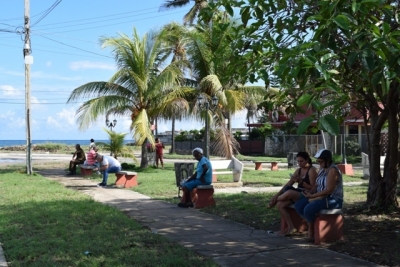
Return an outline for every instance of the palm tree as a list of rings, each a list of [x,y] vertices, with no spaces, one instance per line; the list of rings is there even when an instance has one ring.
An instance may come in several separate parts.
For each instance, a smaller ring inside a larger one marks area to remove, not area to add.
[[[199,22],[188,34],[191,40],[187,50],[189,60],[193,66],[193,73],[195,80],[199,81],[199,88],[203,97],[210,101],[214,95],[218,97],[218,104],[214,112],[209,111],[201,113],[203,118],[208,115],[210,123],[218,130],[215,143],[216,149],[221,156],[231,158],[236,141],[231,134],[230,124],[225,125],[225,117],[230,121],[231,115],[245,108],[245,102],[246,94],[262,94],[264,87],[246,87],[241,85],[245,82],[242,77],[238,74],[234,64],[236,55],[231,48],[232,25],[236,22],[231,20],[222,14],[217,13],[209,23]],[[196,105],[193,112],[199,112]]]
[[[168,24],[163,27],[161,35],[164,42],[165,48],[169,50],[172,57],[172,63],[178,61],[186,61],[186,47],[188,44],[189,40],[186,33],[187,29],[180,24],[174,22],[169,24]],[[189,115],[189,103],[187,98],[178,97],[169,101],[162,113],[164,119],[172,119],[172,134],[171,153],[175,153],[175,119],[181,120]],[[189,79],[185,79],[182,84],[189,88],[193,88],[197,85],[195,81]],[[190,71],[187,67],[181,71]],[[192,99],[195,98],[195,94],[192,94]]]
[[[168,54],[163,47],[159,33],[147,33],[141,39],[135,28],[131,39],[123,33],[116,37],[105,37],[101,39],[103,48],[112,48],[118,70],[107,82],[91,82],[74,89],[69,98],[68,102],[84,98],[90,98],[77,109],[77,120],[81,129],[87,128],[100,116],[106,115],[129,116],[132,121],[130,129],[137,144],[142,146],[140,167],[144,168],[148,166],[146,142],[154,143],[154,138],[150,129],[151,122],[158,116],[160,111],[159,107],[176,92],[175,85],[179,83],[182,76],[180,60],[172,63],[161,69],[162,64],[166,61]],[[168,89],[168,94],[164,93]]]
[[[192,25],[195,19],[198,15],[201,10],[208,6],[208,1],[206,0],[166,0],[160,7],[160,11],[167,10],[173,8],[180,8],[189,4],[191,3],[189,2],[194,2],[194,4],[187,14],[184,15],[184,24],[187,25],[187,24]]]
[[[109,130],[103,128],[104,131],[106,131],[109,137],[109,143],[99,142],[97,144],[98,149],[101,150],[106,151],[110,151],[113,156],[116,160],[119,156],[127,158],[131,158],[135,161],[137,161],[136,157],[134,155],[132,150],[123,144],[126,136],[129,133],[117,133],[113,131]]]

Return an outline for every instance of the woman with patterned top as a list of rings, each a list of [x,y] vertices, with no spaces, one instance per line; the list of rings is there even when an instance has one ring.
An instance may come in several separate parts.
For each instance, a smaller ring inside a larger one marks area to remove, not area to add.
[[[308,222],[308,241],[314,242],[314,222],[317,215],[322,209],[332,209],[341,208],[343,203],[343,183],[342,174],[338,168],[333,162],[332,157],[332,151],[325,149],[320,149],[314,157],[317,158],[317,162],[319,163],[320,167],[316,181],[316,192],[302,192],[306,196],[295,203],[295,210]]]

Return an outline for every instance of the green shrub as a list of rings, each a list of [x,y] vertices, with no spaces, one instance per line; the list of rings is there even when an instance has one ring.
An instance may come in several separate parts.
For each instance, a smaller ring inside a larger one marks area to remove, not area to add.
[[[38,151],[42,151],[55,152],[60,150],[64,148],[65,146],[64,144],[58,143],[50,143],[50,142],[48,143],[38,144],[34,145],[32,149]]]
[[[134,164],[126,163],[121,163],[122,170],[133,170],[131,171],[135,170],[136,166]]]
[[[356,156],[360,155],[361,149],[361,147],[359,143],[355,141],[351,140],[346,140],[345,144],[346,148],[346,155],[349,155]]]

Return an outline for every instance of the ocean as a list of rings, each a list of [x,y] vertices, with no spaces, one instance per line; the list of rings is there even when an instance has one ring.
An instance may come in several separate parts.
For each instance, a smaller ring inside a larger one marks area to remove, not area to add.
[[[68,145],[72,145],[79,144],[83,146],[91,144],[89,140],[32,140],[32,145],[36,144],[51,143],[59,143]],[[26,145],[26,140],[0,140],[0,147],[13,146]],[[95,140],[95,142],[100,142],[109,143],[109,140]],[[135,141],[129,140],[124,140],[125,144],[128,143],[132,143]]]

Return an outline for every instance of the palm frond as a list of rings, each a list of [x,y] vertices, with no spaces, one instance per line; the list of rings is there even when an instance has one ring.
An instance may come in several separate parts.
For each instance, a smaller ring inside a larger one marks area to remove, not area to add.
[[[191,1],[189,0],[167,0],[160,6],[159,11],[163,11],[168,10],[172,8],[178,8],[182,7],[186,5]]]
[[[135,140],[138,145],[142,145],[146,140],[146,139],[150,141],[152,143],[154,143],[154,138],[150,129],[150,122],[146,110],[141,110],[132,123],[131,128],[133,131],[133,136]]]
[[[229,131],[225,126],[226,125],[222,124],[217,128],[215,139],[213,143],[213,149],[214,153],[218,156],[224,157],[228,159],[231,159],[233,155],[233,149],[238,149],[239,145],[237,141],[232,136]]]

